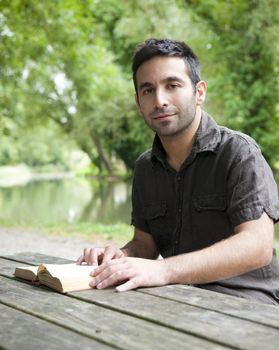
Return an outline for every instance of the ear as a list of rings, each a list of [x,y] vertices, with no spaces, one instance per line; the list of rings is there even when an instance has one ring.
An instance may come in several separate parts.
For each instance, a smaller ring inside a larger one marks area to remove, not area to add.
[[[205,81],[199,81],[196,85],[196,104],[197,106],[201,106],[205,100],[206,94],[206,85]]]
[[[138,95],[136,92],[135,95],[134,95],[137,108],[139,113],[142,115],[142,111],[140,105]]]

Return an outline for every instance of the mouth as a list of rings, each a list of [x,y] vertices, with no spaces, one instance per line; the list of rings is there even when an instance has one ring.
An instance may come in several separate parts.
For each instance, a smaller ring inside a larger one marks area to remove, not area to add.
[[[175,115],[175,113],[171,114],[164,114],[158,115],[153,119],[160,120],[165,119],[171,117]]]

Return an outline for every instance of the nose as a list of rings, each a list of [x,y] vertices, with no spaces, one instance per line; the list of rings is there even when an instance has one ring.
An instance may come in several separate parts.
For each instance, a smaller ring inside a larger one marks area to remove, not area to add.
[[[169,104],[166,92],[161,89],[157,89],[155,94],[154,95],[155,99],[154,104],[155,109],[159,109],[165,107],[167,107]]]

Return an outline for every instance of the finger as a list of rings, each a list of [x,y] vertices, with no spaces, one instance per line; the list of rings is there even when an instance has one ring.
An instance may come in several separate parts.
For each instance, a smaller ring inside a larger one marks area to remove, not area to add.
[[[107,267],[106,265],[99,265],[96,269],[92,270],[90,274],[93,277],[95,277],[101,274]]]
[[[108,269],[108,271],[114,266],[124,264],[126,264],[122,266],[124,267],[120,267],[118,266],[117,269],[123,268],[127,268],[127,264],[126,260],[121,258],[122,259],[117,259],[111,260],[106,263],[102,262],[102,264],[97,267],[99,268],[94,269],[91,273],[90,275],[94,277],[101,274],[104,270]],[[116,269],[117,268],[113,269],[116,270]]]
[[[90,248],[84,248],[83,251],[83,261],[85,261],[88,265],[88,259]]]
[[[116,287],[116,289],[118,292],[122,292],[134,289],[138,287],[139,285],[138,280],[137,282],[137,278],[133,278],[124,283]]]
[[[92,248],[90,251],[90,264],[93,265],[98,266],[98,258],[100,251],[99,253],[98,249],[94,248],[96,249]]]
[[[103,264],[111,260],[115,257],[116,253],[116,248],[115,248],[111,246],[107,246],[104,251],[104,255],[102,260],[102,264]]]
[[[96,287],[97,289],[101,289],[109,287],[119,283],[125,281],[130,278],[128,269],[122,269],[115,266],[112,267],[104,269],[101,273],[94,278],[91,285]]]
[[[84,247],[83,256],[83,261],[87,263],[88,264],[90,264],[90,252],[91,248],[87,247],[85,249]]]
[[[77,264],[82,264],[82,262],[87,262],[87,260],[88,252],[90,248],[84,248],[83,253],[78,259],[77,262]]]
[[[84,255],[79,255],[81,256],[77,259],[76,263],[77,265],[81,265],[84,260]]]

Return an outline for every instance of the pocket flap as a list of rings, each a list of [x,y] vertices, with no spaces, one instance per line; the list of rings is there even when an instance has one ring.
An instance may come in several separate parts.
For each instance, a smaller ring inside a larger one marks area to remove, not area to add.
[[[143,215],[146,220],[151,220],[156,218],[161,217],[165,215],[167,210],[167,206],[166,201],[156,201],[158,202],[153,202],[148,204],[143,207]]]
[[[195,209],[199,211],[208,210],[213,210],[222,211],[226,210],[227,206],[227,204],[226,195],[214,194],[210,195],[203,195],[194,197],[193,200]]]

